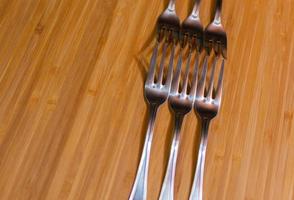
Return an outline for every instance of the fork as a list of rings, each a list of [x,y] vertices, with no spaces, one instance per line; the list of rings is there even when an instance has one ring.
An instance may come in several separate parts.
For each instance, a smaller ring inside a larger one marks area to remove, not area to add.
[[[206,50],[206,54],[204,62],[201,76],[199,82],[197,86],[196,96],[194,104],[194,108],[199,117],[201,121],[202,126],[201,131],[201,138],[196,169],[192,189],[189,200],[203,200],[203,186],[204,168],[207,145],[208,132],[209,128],[210,121],[216,116],[219,110],[221,105],[222,91],[223,77],[224,71],[224,66],[227,55],[227,38],[226,33],[221,23],[221,12],[222,0],[217,0],[216,4],[216,8],[215,15],[213,22],[208,25],[204,32],[204,47]],[[205,95],[205,83],[207,71],[207,63],[208,57],[211,53],[212,49],[215,55],[214,60],[212,65],[212,69],[207,93]],[[221,66],[219,74],[217,86],[215,90],[215,94],[213,95],[214,76],[217,63],[218,60],[221,60]]]
[[[180,21],[175,11],[175,0],[170,0],[168,6],[164,12],[160,15],[157,21],[157,37],[155,46],[151,58],[149,70],[145,84],[144,91],[145,97],[149,105],[149,120],[143,150],[140,161],[134,184],[130,195],[129,200],[146,200],[147,196],[147,186],[148,174],[149,160],[152,141],[155,121],[157,111],[160,105],[164,103],[168,97],[172,80],[173,64],[174,57],[176,44],[179,38],[180,25]],[[165,83],[163,80],[164,66],[164,62],[166,57],[167,51],[168,46],[171,46],[171,50],[167,73]],[[162,55],[159,67],[159,72],[156,80],[155,78],[155,74],[157,63],[157,59],[159,46],[163,41],[163,46]]]
[[[202,50],[203,36],[203,27],[200,21],[199,14],[199,10],[200,0],[196,0],[193,10],[189,17],[185,19],[182,24],[181,33],[181,46],[179,55],[179,59],[177,64],[175,76],[173,77],[170,94],[168,100],[170,107],[174,113],[175,119],[174,130],[172,142],[168,164],[166,172],[159,199],[162,200],[174,200],[174,182],[178,152],[180,140],[180,132],[181,128],[185,115],[191,111],[193,106],[193,101],[195,97],[197,79],[198,69],[198,56]],[[181,72],[183,55],[183,51],[186,46],[188,46],[188,57],[182,83],[182,87],[181,92],[179,89]],[[189,73],[190,69],[191,57],[195,49],[196,51],[196,59],[195,63],[194,70],[192,77],[190,92],[188,92]]]

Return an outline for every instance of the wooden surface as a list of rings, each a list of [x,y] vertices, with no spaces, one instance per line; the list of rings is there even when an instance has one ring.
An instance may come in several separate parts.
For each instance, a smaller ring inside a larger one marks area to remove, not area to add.
[[[147,109],[142,90],[153,42],[155,20],[168,1],[160,0],[119,0],[0,0],[0,200],[29,199],[43,200],[74,199],[122,200],[128,198],[133,183],[143,144],[147,120]],[[228,34],[228,60],[225,71],[224,99],[220,113],[212,124],[209,137],[205,181],[205,200],[294,200],[294,122],[293,118],[294,106],[294,0],[282,0],[270,1],[266,0],[246,1],[224,0],[223,22]],[[148,199],[157,199],[167,163],[172,126],[171,116],[166,103],[158,114],[152,151],[149,181]],[[184,122],[176,180],[176,199],[182,200],[188,198],[194,172],[199,134],[195,114],[191,112]],[[202,1],[201,18],[206,26],[211,14],[212,1]],[[187,14],[192,2],[186,1],[177,1],[177,11],[183,20]]]

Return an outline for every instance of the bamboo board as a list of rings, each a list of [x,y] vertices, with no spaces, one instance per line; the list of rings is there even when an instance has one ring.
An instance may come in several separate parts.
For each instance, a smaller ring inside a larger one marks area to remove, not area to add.
[[[0,199],[6,200],[23,199],[80,199],[119,200],[128,199],[134,179],[143,144],[147,120],[147,109],[142,90],[146,74],[156,19],[168,2],[160,0],[121,1],[109,0],[0,0]],[[205,180],[205,200],[294,200],[294,194],[294,37],[294,0],[267,0],[245,1],[223,0],[223,23],[228,34],[228,60],[225,70],[224,98],[220,114],[212,123],[209,136]],[[172,125],[170,112],[166,103],[158,114],[151,156],[148,196],[151,200],[158,198],[168,157]],[[192,111],[184,121],[175,188],[175,199],[188,199],[194,171],[199,134],[199,125]],[[211,15],[212,1],[202,1],[201,12],[202,21],[207,24]],[[183,20],[191,7],[191,1],[177,1],[177,11]]]

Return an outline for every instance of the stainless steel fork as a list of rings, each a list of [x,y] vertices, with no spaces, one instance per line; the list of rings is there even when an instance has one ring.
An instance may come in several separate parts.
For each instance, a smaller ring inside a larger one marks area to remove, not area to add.
[[[185,115],[190,112],[193,106],[193,101],[195,96],[197,79],[198,69],[198,56],[202,50],[203,36],[203,27],[200,21],[199,14],[199,8],[200,0],[196,0],[193,10],[190,16],[182,23],[181,36],[181,47],[175,75],[172,82],[170,95],[169,96],[169,104],[174,113],[175,119],[175,125],[170,153],[168,164],[165,176],[160,195],[160,200],[174,200],[174,182],[176,167],[177,158],[179,146],[180,138],[180,132],[182,123]],[[188,57],[185,71],[182,83],[182,88],[183,89],[179,90],[181,71],[183,55],[183,50],[188,44]],[[188,83],[191,59],[192,54],[196,49],[196,57],[195,66],[193,74],[191,83],[190,92],[187,92],[188,88]]]
[[[149,104],[149,122],[142,154],[139,166],[134,184],[130,195],[129,200],[146,200],[147,196],[147,184],[148,174],[149,160],[152,141],[153,136],[154,124],[157,111],[160,105],[164,103],[169,95],[172,77],[174,55],[175,53],[175,47],[179,36],[180,26],[180,21],[175,11],[175,0],[170,0],[169,4],[167,8],[159,17],[157,23],[157,40],[151,57],[150,66],[146,81],[144,90],[146,100]],[[163,79],[164,65],[168,46],[171,46],[171,52],[165,83]],[[159,45],[159,44],[163,42],[163,46],[162,55],[159,67],[159,71],[156,81],[155,79],[155,75]]]
[[[221,14],[222,0],[217,0],[216,4],[216,8],[215,15],[213,22],[209,24],[206,28],[204,32],[204,46],[207,52],[203,66],[201,77],[197,86],[196,96],[194,104],[194,108],[196,112],[200,118],[202,124],[201,133],[201,138],[196,169],[192,189],[189,200],[203,200],[203,188],[204,168],[206,152],[207,144],[208,131],[210,122],[217,114],[219,110],[221,105],[222,89],[224,69],[225,60],[227,56],[227,38],[226,33],[221,23]],[[213,61],[211,74],[208,89],[205,95],[205,83],[207,71],[207,60],[209,55],[210,55],[213,49],[215,56]],[[221,60],[221,66],[217,86],[215,90],[215,94],[213,96],[214,75],[216,66],[219,60]]]

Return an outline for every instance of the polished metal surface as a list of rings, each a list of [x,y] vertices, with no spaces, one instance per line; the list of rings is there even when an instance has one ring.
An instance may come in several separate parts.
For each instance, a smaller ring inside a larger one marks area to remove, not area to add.
[[[212,22],[205,28],[204,35],[204,46],[206,50],[208,55],[210,54],[213,49],[214,51],[217,56],[221,55],[225,58],[227,58],[227,36],[225,31],[221,23],[221,16],[222,0],[216,0],[216,6],[214,18]]]
[[[148,174],[149,160],[153,134],[155,120],[157,111],[160,105],[164,103],[168,97],[170,90],[171,83],[172,79],[173,63],[175,51],[176,44],[179,37],[180,25],[180,21],[175,11],[175,0],[171,0],[166,10],[159,16],[157,24],[157,38],[156,42],[150,62],[150,66],[145,85],[144,89],[145,97],[149,105],[150,110],[148,127],[144,144],[143,150],[140,161],[135,181],[130,195],[129,200],[147,200],[147,184]],[[164,69],[164,62],[166,58],[167,50],[168,47],[171,47],[170,59],[169,61],[167,73],[165,82],[163,79]],[[160,43],[163,43],[163,47],[161,60],[159,66],[159,72],[156,80],[155,77],[157,62],[158,52]]]
[[[201,131],[201,138],[196,169],[192,189],[189,200],[203,200],[203,187],[204,169],[207,144],[208,133],[210,121],[216,116],[220,108],[221,104],[222,91],[224,68],[225,61],[227,54],[227,38],[226,33],[221,23],[221,12],[222,0],[216,0],[216,7],[215,16],[213,22],[209,24],[206,28],[204,32],[204,45],[206,53],[201,76],[197,86],[196,96],[194,104],[194,108],[200,119],[202,124]],[[212,68],[207,92],[205,92],[205,84],[207,77],[208,58],[211,53],[215,53],[214,58],[212,65]],[[214,76],[216,67],[219,62],[221,62],[217,85],[214,90]]]
[[[203,27],[200,21],[199,14],[199,8],[200,0],[196,0],[195,5],[191,14],[182,24],[181,35],[181,46],[175,75],[174,75],[171,87],[171,91],[168,100],[170,107],[174,114],[175,124],[169,158],[168,164],[166,172],[159,199],[162,200],[174,200],[174,183],[177,159],[178,152],[180,140],[180,132],[183,120],[185,115],[190,112],[193,106],[193,102],[195,97],[197,80],[198,68],[198,61],[199,55],[202,49]],[[181,76],[181,72],[183,57],[183,50],[187,45],[188,51],[188,57],[184,74],[182,82],[182,86],[181,90],[179,89]],[[190,90],[188,93],[189,71],[190,73],[191,57],[194,51],[196,54],[196,59],[191,84]]]
[[[182,43],[182,47],[188,44],[191,45],[192,48],[197,48],[197,51],[200,52],[202,51],[203,43],[203,26],[200,20],[199,11],[201,0],[195,0],[194,6],[192,11],[190,15],[183,21],[181,28]]]

